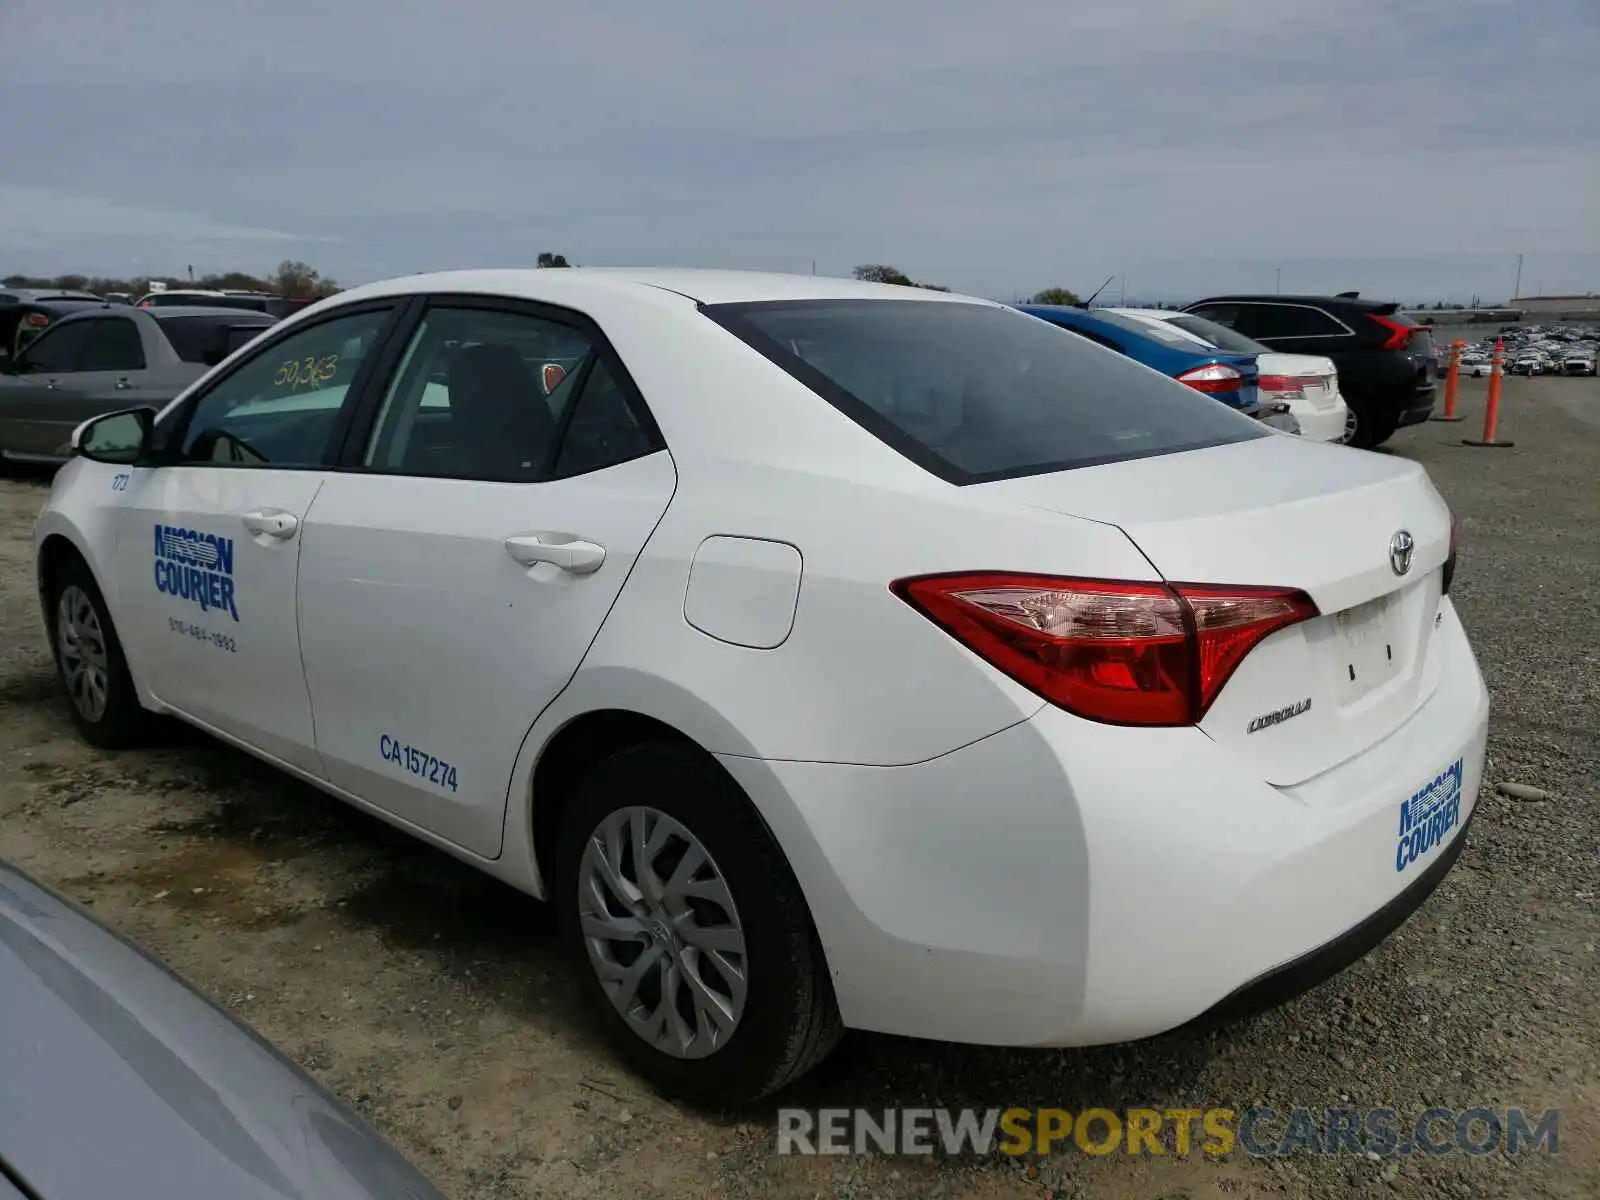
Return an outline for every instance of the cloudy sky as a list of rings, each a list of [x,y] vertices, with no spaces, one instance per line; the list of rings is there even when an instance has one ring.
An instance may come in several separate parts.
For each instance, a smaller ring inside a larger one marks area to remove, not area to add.
[[[824,0],[780,4],[738,0],[407,0],[0,0],[0,271],[132,274],[270,268],[284,257],[302,258],[345,283],[444,267],[529,263],[544,249],[581,263],[729,265],[842,274],[860,262],[890,262],[918,278],[1001,298],[1058,283],[1085,292],[1115,272],[1132,300],[1241,288],[1360,291],[1406,299],[1509,295],[1521,251],[1523,291],[1600,291],[1600,4],[1594,0]]]

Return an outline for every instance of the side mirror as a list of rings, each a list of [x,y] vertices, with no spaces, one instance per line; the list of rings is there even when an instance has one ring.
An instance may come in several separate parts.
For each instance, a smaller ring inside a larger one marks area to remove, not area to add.
[[[87,421],[75,430],[70,443],[74,452],[89,460],[117,465],[133,465],[145,457],[151,440],[156,412],[154,408],[142,407],[107,414]]]

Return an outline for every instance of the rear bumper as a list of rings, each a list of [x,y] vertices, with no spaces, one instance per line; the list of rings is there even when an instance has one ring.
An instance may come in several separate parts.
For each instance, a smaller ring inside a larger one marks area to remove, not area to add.
[[[1342,400],[1332,407],[1321,410],[1308,402],[1304,402],[1291,405],[1291,411],[1300,425],[1300,435],[1308,440],[1319,441],[1339,441],[1345,436],[1348,409]]]
[[[1418,389],[1403,403],[1399,416],[1398,424],[1403,427],[1428,421],[1433,412],[1437,396],[1437,389],[1431,386],[1424,389]]]
[[[723,758],[769,820],[807,897],[847,1026],[910,1036],[993,1045],[1068,1046],[1127,1041],[1159,1034],[1231,1005],[1273,978],[1295,982],[1323,977],[1387,934],[1442,876],[1475,806],[1483,769],[1489,701],[1464,633],[1447,599],[1437,636],[1444,659],[1437,690],[1407,721],[1366,752],[1292,788],[1272,787],[1243,759],[1196,728],[1149,730],[1098,725],[1047,706],[1029,720],[932,761],[895,768]],[[1446,775],[1459,780],[1451,821],[1404,834],[1402,811]]]
[[[1208,1029],[1269,1010],[1297,996],[1340,973],[1386,940],[1430,897],[1455,864],[1466,845],[1467,831],[1476,809],[1463,821],[1459,832],[1429,868],[1386,905],[1333,940],[1291,962],[1280,965],[1233,992],[1185,1025],[1184,1029]]]

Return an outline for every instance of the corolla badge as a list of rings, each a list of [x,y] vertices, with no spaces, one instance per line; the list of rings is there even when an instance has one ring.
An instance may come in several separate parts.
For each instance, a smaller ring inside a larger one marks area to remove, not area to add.
[[[1310,710],[1312,706],[1312,699],[1308,697],[1295,703],[1261,715],[1251,720],[1247,727],[1247,734],[1253,734],[1267,728],[1275,726],[1299,716]]]
[[[1395,575],[1403,576],[1410,570],[1415,546],[1414,537],[1406,530],[1402,529],[1396,532],[1391,538],[1389,546],[1389,561]]]

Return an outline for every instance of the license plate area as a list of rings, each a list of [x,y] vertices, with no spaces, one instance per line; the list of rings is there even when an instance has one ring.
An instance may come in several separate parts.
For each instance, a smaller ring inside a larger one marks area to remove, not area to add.
[[[1404,668],[1404,642],[1398,635],[1396,595],[1390,594],[1335,614],[1335,622],[1338,632],[1335,648],[1338,659],[1338,682],[1339,702],[1343,706],[1355,703],[1399,676]]]

